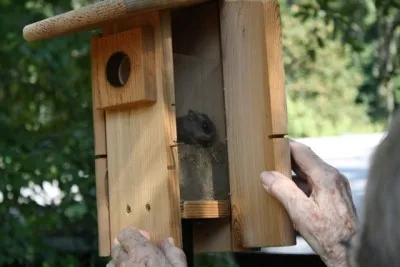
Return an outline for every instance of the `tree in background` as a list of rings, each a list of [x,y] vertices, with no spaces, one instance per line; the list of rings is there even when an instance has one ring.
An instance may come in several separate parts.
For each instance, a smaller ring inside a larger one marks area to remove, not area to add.
[[[358,132],[368,130],[381,130],[383,125],[391,118],[399,100],[399,59],[398,52],[400,32],[400,2],[396,0],[351,0],[347,1],[331,0],[304,0],[294,1],[290,0],[284,3],[292,7],[291,14],[302,19],[306,26],[307,21],[323,22],[326,30],[330,27],[325,36],[327,39],[317,37],[322,32],[315,25],[311,25],[309,36],[313,40],[311,44],[323,46],[326,41],[330,42],[341,43],[346,51],[344,55],[349,61],[347,65],[352,68],[362,68],[362,84],[357,86],[357,91],[356,103],[367,108],[367,114],[371,122],[369,126],[360,128],[358,123],[347,130]],[[311,56],[313,56],[316,52],[311,52]],[[347,71],[343,69],[342,74]],[[330,64],[324,67],[329,68]],[[292,37],[288,36],[288,41]]]
[[[94,266],[96,262],[102,262],[97,259],[96,205],[95,200],[92,116],[88,34],[83,34],[39,42],[26,42],[22,36],[22,28],[27,24],[72,8],[70,1],[12,1],[0,0],[0,32],[2,37],[0,41],[0,133],[0,220],[2,224],[0,231],[0,266]],[[61,190],[52,202],[43,191],[52,185],[56,186]]]
[[[363,83],[364,75],[361,63],[351,46],[331,37],[335,29],[332,22],[326,21],[327,14],[323,10],[307,8],[306,10],[298,4],[293,4],[289,6],[282,4],[282,13],[284,60],[288,98],[289,134],[295,136],[314,136],[338,134],[345,132],[365,132],[373,130],[372,126],[367,113],[367,106],[363,104],[356,104],[358,88]],[[311,11],[316,14],[309,14]]]
[[[29,23],[87,4],[87,0],[36,0],[22,1],[0,0],[0,57],[0,221],[4,224],[0,229],[0,266],[105,266],[105,261],[98,258],[92,120],[89,47],[89,32],[41,42],[28,43],[22,37],[22,28]],[[293,137],[337,134],[345,131],[364,132],[380,129],[398,102],[398,70],[399,16],[396,2],[387,0],[350,0],[346,1],[330,0],[282,0],[283,37],[290,133]],[[200,264],[228,264],[229,260],[220,256],[201,260]],[[51,201],[45,194],[44,190],[54,185],[60,189]]]
[[[400,41],[400,3],[395,1],[387,0],[377,0],[375,6],[370,8],[372,15],[370,20],[365,23],[365,43],[375,48],[370,54],[369,60],[364,69],[371,74],[368,78],[365,83],[360,89],[360,94],[359,99],[366,99],[371,106],[369,114],[376,119],[382,119],[386,118],[391,119],[400,99],[399,90],[400,81],[399,70],[400,57],[398,56]]]

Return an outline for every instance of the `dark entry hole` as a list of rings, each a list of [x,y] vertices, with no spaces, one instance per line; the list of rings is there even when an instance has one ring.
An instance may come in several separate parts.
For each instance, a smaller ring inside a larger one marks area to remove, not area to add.
[[[131,212],[131,208],[128,204],[126,207],[126,212],[129,213]]]
[[[113,54],[112,54],[107,63],[106,68],[106,76],[108,81],[112,86],[116,87],[120,87],[124,86],[127,82],[129,78],[131,70],[131,62],[129,57],[126,53],[122,52],[117,52]]]
[[[150,204],[147,203],[145,206],[146,206],[146,210],[149,211],[150,211],[151,208]]]

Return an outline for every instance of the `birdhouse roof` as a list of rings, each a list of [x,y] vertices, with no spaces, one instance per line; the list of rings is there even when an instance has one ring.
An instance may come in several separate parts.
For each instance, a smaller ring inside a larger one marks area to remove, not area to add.
[[[76,32],[91,30],[99,27],[103,24],[116,19],[126,16],[134,15],[135,13],[139,13],[156,10],[176,8],[198,4],[209,1],[210,0],[102,0],[78,9],[72,10],[25,26],[23,30],[23,36],[28,41],[36,41],[46,39],[50,39],[59,36]]]

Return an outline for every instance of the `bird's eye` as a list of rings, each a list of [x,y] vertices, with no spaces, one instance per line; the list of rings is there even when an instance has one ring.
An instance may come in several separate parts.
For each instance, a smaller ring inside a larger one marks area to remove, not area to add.
[[[209,128],[207,123],[203,123],[202,125],[204,130],[208,130]]]

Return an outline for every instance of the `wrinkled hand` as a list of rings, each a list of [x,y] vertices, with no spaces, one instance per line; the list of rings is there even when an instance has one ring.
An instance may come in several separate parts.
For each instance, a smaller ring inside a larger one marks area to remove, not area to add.
[[[150,243],[150,237],[147,232],[130,227],[127,227],[120,232],[114,242],[112,250],[112,260],[107,265],[107,267],[145,267],[149,266],[156,267],[187,267],[186,258],[184,252],[175,246],[172,237],[162,241],[159,247]]]
[[[340,242],[347,240],[353,235],[356,230],[357,224],[357,218],[348,180],[337,170],[326,163],[314,153],[311,149],[304,145],[294,141],[290,141],[290,146],[292,161],[292,168],[300,182],[306,183],[307,187],[301,186],[299,188],[293,180],[289,179],[279,172],[263,172],[261,175],[263,186],[267,192],[278,199],[284,206],[292,220],[295,228],[321,258],[327,266],[338,267],[347,266],[345,245],[344,247]]]

